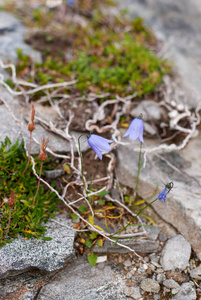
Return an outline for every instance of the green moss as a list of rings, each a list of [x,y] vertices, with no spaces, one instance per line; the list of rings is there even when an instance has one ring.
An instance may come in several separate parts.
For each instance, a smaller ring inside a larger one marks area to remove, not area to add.
[[[140,97],[154,91],[161,84],[164,74],[171,72],[171,67],[165,60],[159,59],[149,47],[153,48],[156,42],[152,32],[145,25],[141,17],[132,21],[128,20],[123,12],[117,17],[113,17],[112,21],[104,15],[99,8],[100,1],[94,1],[91,5],[91,16],[86,19],[86,26],[82,26],[78,23],[74,23],[66,21],[57,27],[55,25],[51,27],[51,23],[54,19],[54,15],[48,14],[47,16],[44,9],[34,11],[33,19],[30,22],[30,26],[39,26],[38,22],[44,26],[44,30],[47,25],[53,30],[43,34],[43,28],[41,33],[46,43],[43,53],[43,64],[34,64],[34,76],[32,79],[26,70],[31,68],[33,64],[27,56],[18,51],[19,62],[17,68],[18,72],[23,74],[24,79],[31,81],[31,80],[40,85],[77,79],[76,90],[83,94],[93,91],[97,93],[108,92],[124,96],[135,92]],[[79,3],[80,15],[87,4]],[[71,59],[66,59],[66,53],[69,51],[73,54]],[[62,37],[68,37],[68,43],[62,43]],[[112,5],[107,3],[109,1],[104,1],[104,5]],[[58,46],[61,41],[61,47]],[[51,43],[51,47],[47,46]]]
[[[19,146],[17,141],[13,146],[7,137],[1,144],[0,153],[0,193],[1,197],[0,214],[1,218],[0,237],[0,245],[4,245],[6,243],[4,239],[8,224],[9,214],[10,208],[4,199],[9,199],[11,191],[13,191],[15,198],[15,204],[12,209],[10,229],[8,235],[13,238],[17,237],[19,233],[23,234],[27,238],[33,237],[40,238],[46,230],[46,227],[41,223],[47,222],[49,218],[53,216],[56,209],[56,204],[60,201],[53,192],[45,190],[42,185],[40,186],[35,205],[32,206],[37,187],[37,180],[32,172],[31,163],[29,166],[24,176],[23,174],[27,161],[27,159],[22,142]],[[38,159],[36,159],[36,166],[38,172],[41,164]],[[43,171],[47,168],[45,163]]]

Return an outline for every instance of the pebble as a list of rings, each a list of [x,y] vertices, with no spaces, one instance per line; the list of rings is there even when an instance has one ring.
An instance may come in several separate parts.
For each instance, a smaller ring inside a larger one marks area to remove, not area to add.
[[[192,300],[196,299],[196,292],[195,287],[193,282],[191,281],[192,282],[187,282],[182,284],[180,289],[178,293],[176,294],[172,300],[174,299],[175,300]]]
[[[139,274],[145,273],[145,269],[142,267],[144,266],[140,266],[137,271]]]
[[[166,278],[166,277],[164,273],[159,273],[161,274],[157,274],[156,279],[159,284],[160,284],[167,279]]]
[[[190,272],[190,276],[195,279],[201,280],[201,267],[199,266],[196,268],[191,270]]]
[[[156,267],[161,267],[161,265],[159,263],[160,256],[155,254],[154,252],[153,254],[152,254],[149,256],[152,264]]]
[[[154,300],[160,300],[161,299],[159,294],[156,294],[153,296]]]
[[[128,259],[126,259],[123,264],[125,264],[123,265],[127,268],[131,266],[132,264],[132,262]]]
[[[97,259],[96,263],[101,263],[107,261],[107,255],[103,256],[98,256]]]
[[[160,232],[159,235],[159,241],[161,242],[165,242],[167,240],[167,236],[162,232]]]
[[[181,287],[177,288],[175,288],[171,290],[171,293],[174,295],[178,293]]]
[[[138,286],[132,287],[128,287],[128,286],[124,289],[124,294],[125,292],[126,296],[132,297],[132,299],[138,300],[143,299],[140,297],[142,297],[140,292],[140,288]]]
[[[170,289],[176,288],[180,288],[180,286],[175,280],[171,279],[166,279],[168,280],[164,280],[163,283],[164,286]]]
[[[162,251],[161,256],[160,262],[164,270],[173,270],[177,269],[181,270],[181,271],[185,269],[189,262],[190,257],[191,253],[191,246],[189,242],[181,235],[176,235],[168,240],[165,245]]]
[[[147,292],[149,292],[158,293],[160,290],[160,286],[158,282],[150,278],[147,278],[142,281],[140,286],[142,287],[140,288]]]
[[[45,172],[45,176],[48,178],[54,179],[59,177],[65,174],[65,171],[62,169],[57,169],[53,170],[46,170]]]

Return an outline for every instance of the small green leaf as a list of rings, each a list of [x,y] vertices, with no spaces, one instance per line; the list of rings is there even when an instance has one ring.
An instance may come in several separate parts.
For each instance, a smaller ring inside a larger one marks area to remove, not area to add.
[[[98,246],[103,247],[103,239],[98,239],[97,241],[97,245],[100,245]]]
[[[42,240],[47,241],[51,241],[53,239],[50,237],[42,237]]]
[[[85,245],[88,247],[91,247],[93,245],[91,241],[88,239],[85,241]]]
[[[81,212],[82,213],[87,211],[86,207],[82,204],[83,205],[80,205],[79,209],[78,207],[79,212]]]
[[[92,232],[90,235],[90,239],[93,240],[97,238],[98,233],[96,232]]]
[[[104,190],[100,192],[99,191],[98,196],[103,197],[107,195],[108,193],[109,195],[109,192]]]
[[[104,205],[105,203],[106,202],[102,199],[99,199],[98,203],[100,204],[98,205]]]
[[[87,257],[89,263],[92,267],[96,265],[97,258],[98,256],[96,254],[92,253],[93,254],[89,254]]]

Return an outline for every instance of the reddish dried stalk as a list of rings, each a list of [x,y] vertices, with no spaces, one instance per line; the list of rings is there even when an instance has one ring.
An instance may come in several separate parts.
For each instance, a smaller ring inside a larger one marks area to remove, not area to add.
[[[7,230],[4,236],[4,240],[5,239],[9,231],[10,227],[11,219],[11,215],[12,209],[15,204],[15,196],[13,191],[11,191],[10,196],[10,197],[7,204],[10,206],[9,217],[8,223]]]
[[[47,154],[45,152],[45,148],[46,150],[49,141],[49,137],[48,136],[46,140],[45,140],[44,136],[41,143],[41,145],[40,152],[39,157],[38,157],[41,162],[40,170],[39,175],[38,184],[36,192],[33,203],[34,206],[35,204],[36,199],[39,189],[41,176],[43,163],[47,158]]]
[[[31,144],[32,137],[32,133],[35,128],[34,119],[35,114],[35,110],[34,105],[32,105],[31,118],[31,119],[28,125],[28,129],[30,132],[30,137],[29,148],[28,161],[24,171],[22,175],[24,175],[24,174],[26,171],[28,167],[30,160]]]

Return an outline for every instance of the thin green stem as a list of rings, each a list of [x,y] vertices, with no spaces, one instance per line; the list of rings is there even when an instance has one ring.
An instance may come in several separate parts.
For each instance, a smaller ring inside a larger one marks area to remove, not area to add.
[[[85,134],[83,134],[79,136],[78,140],[79,152],[81,164],[81,172],[83,184],[86,195],[87,200],[88,198],[89,204],[90,202],[88,195],[87,188],[86,189],[86,184],[83,171],[83,164],[82,155],[80,143],[80,138]]]
[[[127,228],[133,221],[135,219],[141,214],[143,210],[147,208],[147,207],[151,205],[157,200],[159,200],[157,198],[155,199],[140,210],[131,220],[126,226],[115,233],[110,237],[112,237],[117,234],[121,232]]]
[[[139,180],[140,173],[142,165],[141,151],[142,149],[142,142],[140,142],[140,149],[138,163],[138,171],[137,176],[135,189],[134,194],[133,202],[135,202],[137,196],[137,192]],[[132,198],[131,198],[129,203],[130,207],[132,203]]]

